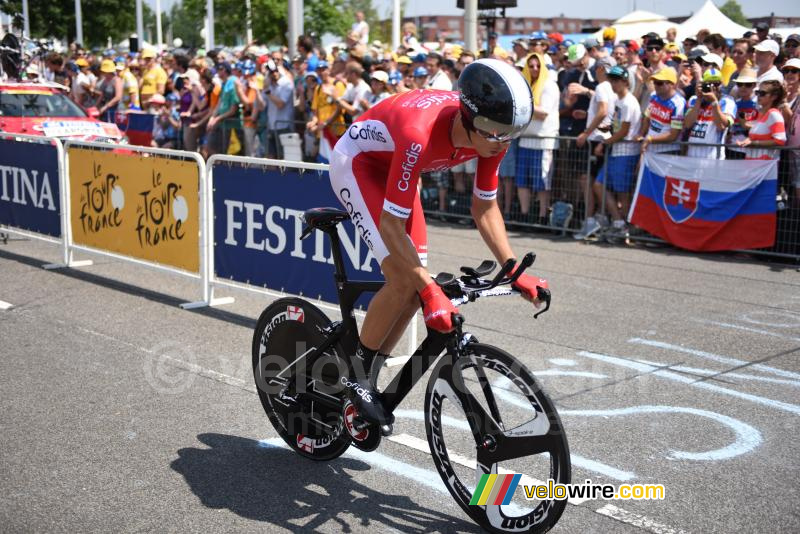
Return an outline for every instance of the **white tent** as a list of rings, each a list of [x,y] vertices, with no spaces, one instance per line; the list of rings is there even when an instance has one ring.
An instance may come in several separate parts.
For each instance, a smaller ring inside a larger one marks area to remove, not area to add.
[[[664,37],[669,27],[677,27],[677,25],[667,20],[667,17],[654,13],[642,10],[636,10],[618,19],[612,23],[612,27],[616,29],[617,33],[617,42],[624,40],[635,39],[639,40],[642,36],[650,32],[655,32]],[[602,39],[602,29],[595,34],[598,39]]]
[[[782,28],[770,28],[770,34],[777,33],[781,35],[785,40],[789,35],[796,34],[800,35],[800,27],[793,27],[795,28],[787,27]]]
[[[702,29],[707,29],[712,33],[720,33],[726,38],[736,39],[742,37],[743,33],[752,29],[740,25],[734,22],[721,12],[711,0],[707,0],[701,8],[682,24],[678,28],[678,40],[681,41],[687,37],[695,37],[698,32]]]

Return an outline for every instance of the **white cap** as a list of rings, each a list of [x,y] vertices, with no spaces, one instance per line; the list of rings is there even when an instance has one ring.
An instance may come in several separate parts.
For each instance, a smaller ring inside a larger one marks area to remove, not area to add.
[[[698,51],[702,51],[704,55],[710,53],[710,50],[706,46],[701,44],[692,48],[692,52]]]
[[[371,74],[371,78],[384,83],[388,83],[388,74],[384,71],[380,70],[376,70]]]
[[[793,58],[791,59],[790,59],[784,63],[783,67],[790,67],[800,69],[800,58]]]
[[[723,59],[719,55],[712,53],[707,53],[700,58],[705,62],[710,63],[716,65],[721,70],[723,66]]]
[[[762,52],[769,52],[777,57],[780,53],[780,49],[778,43],[771,39],[767,39],[755,45],[754,50]]]

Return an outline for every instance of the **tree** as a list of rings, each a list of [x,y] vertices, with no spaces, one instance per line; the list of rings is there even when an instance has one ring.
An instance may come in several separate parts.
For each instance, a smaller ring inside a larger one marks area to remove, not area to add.
[[[721,12],[733,21],[743,26],[748,27],[752,26],[743,13],[741,5],[735,0],[728,0],[720,9]]]
[[[253,17],[252,26],[254,38],[263,43],[272,42],[285,42],[285,36],[287,29],[287,9],[286,0],[251,0],[251,4]],[[215,0],[215,22],[214,27],[215,45],[234,45],[238,42],[243,42],[246,31],[246,5],[245,0]],[[194,21],[195,26],[199,29],[206,14],[206,0],[184,0],[183,5],[189,19]],[[183,37],[174,30],[175,36]]]
[[[83,31],[85,43],[80,43],[86,47],[104,47],[110,36],[115,43],[129,35],[135,29],[135,12],[131,0],[83,0],[82,5]],[[64,39],[71,43],[76,37],[74,2],[68,1],[36,0],[28,0],[32,37],[43,37]],[[22,0],[0,0],[0,11],[7,14],[22,13]]]

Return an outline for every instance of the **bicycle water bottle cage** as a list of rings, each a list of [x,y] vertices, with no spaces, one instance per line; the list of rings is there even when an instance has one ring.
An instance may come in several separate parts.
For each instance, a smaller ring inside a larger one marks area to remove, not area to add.
[[[333,232],[338,224],[343,221],[350,219],[349,213],[340,209],[329,207],[321,207],[319,208],[313,208],[305,211],[303,216],[304,220],[308,226],[306,227],[301,235],[301,240],[306,238],[312,233],[314,229],[318,229],[324,232]]]

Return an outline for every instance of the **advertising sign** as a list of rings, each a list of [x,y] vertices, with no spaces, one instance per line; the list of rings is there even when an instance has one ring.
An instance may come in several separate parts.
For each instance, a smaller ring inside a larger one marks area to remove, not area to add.
[[[172,159],[152,154],[132,153],[122,148],[111,151],[92,150],[70,146],[67,151],[69,159],[70,215],[74,243],[175,267],[192,272],[199,272],[199,170],[196,162]]]
[[[331,188],[327,172],[322,174],[315,171],[300,172],[293,170],[282,172],[218,163],[213,169],[214,252],[216,277],[331,302],[337,302],[330,240],[319,230],[301,242],[300,237],[305,225],[302,218],[305,210],[316,207],[341,207]],[[377,261],[350,221],[339,226],[344,258],[349,278],[356,280],[383,280]],[[358,302],[364,305],[372,295],[367,295]]]
[[[58,152],[56,146],[39,143],[18,141],[0,138],[0,224],[55,237],[61,237],[59,176],[58,169]]]

